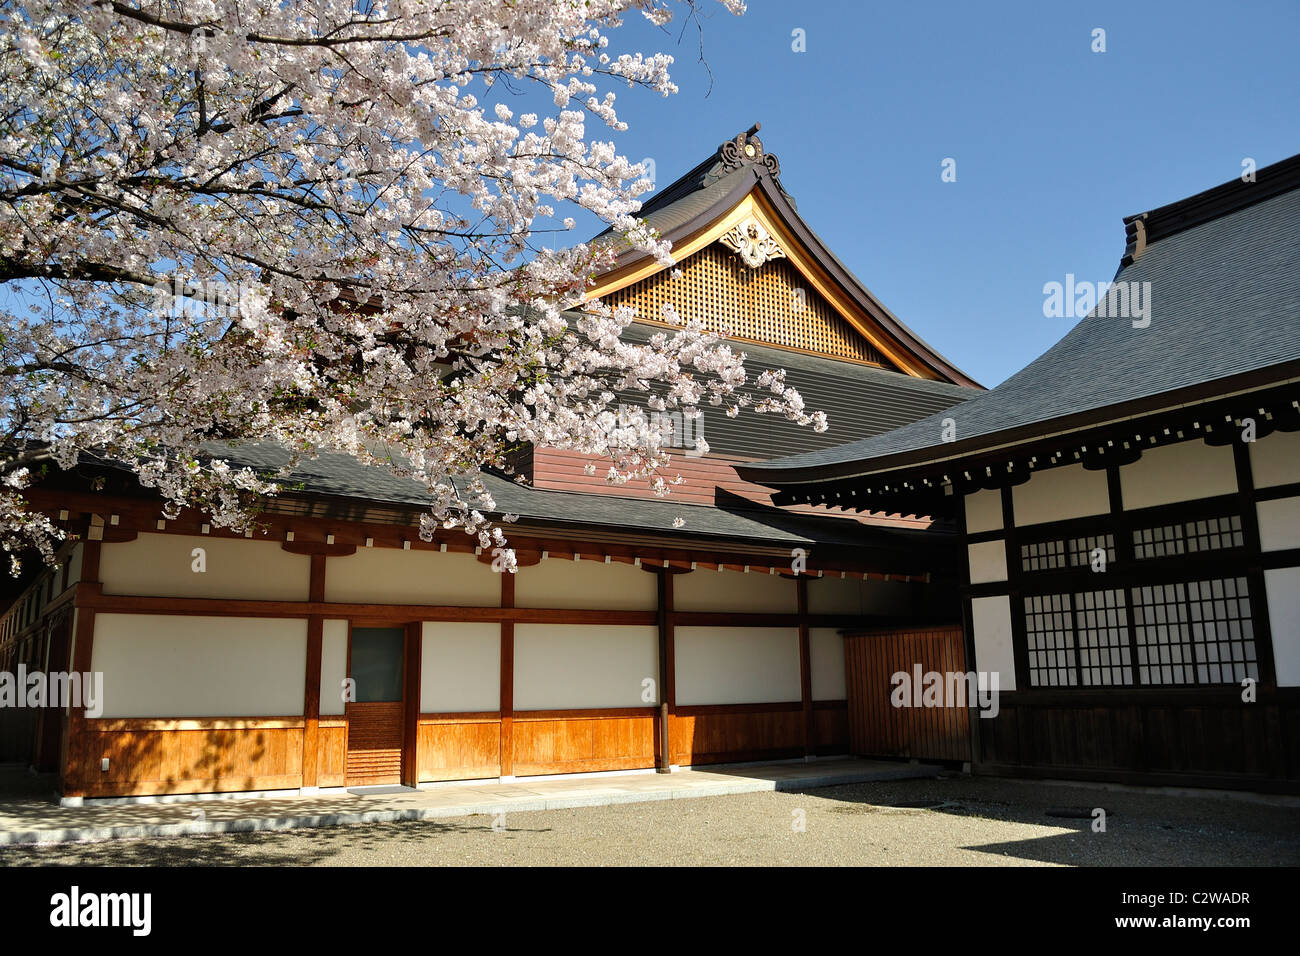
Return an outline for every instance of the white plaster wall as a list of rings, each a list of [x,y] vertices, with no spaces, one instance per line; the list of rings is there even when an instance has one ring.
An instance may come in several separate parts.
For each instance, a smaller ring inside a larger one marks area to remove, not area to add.
[[[1124,508],[1130,510],[1233,493],[1237,491],[1233,450],[1230,446],[1212,447],[1199,440],[1191,440],[1172,445],[1144,450],[1141,460],[1119,468]]]
[[[285,552],[278,543],[244,539],[145,533],[130,542],[103,544],[99,574],[106,594],[121,595],[299,601],[309,599],[310,557]],[[194,548],[204,549],[204,572],[194,571]]]
[[[1275,432],[1248,445],[1252,470],[1253,482],[1256,488],[1262,488],[1300,482],[1300,432]]]
[[[1013,691],[1016,687],[1010,596],[992,596],[972,599],[972,621],[976,659],[974,668],[978,671],[999,673],[999,691]]]
[[[519,711],[653,706],[658,700],[657,683],[651,700],[642,700],[644,679],[658,680],[658,632],[654,626],[516,624],[515,629],[514,658],[514,710]]]
[[[327,559],[325,598],[328,602],[353,603],[420,604],[455,606],[500,606],[501,576],[473,554],[465,553],[361,547],[353,555]]]
[[[96,615],[92,670],[104,673],[104,717],[171,718],[275,717],[296,716],[303,714],[307,634],[307,620],[117,614]]]
[[[786,702],[802,700],[797,628],[763,628],[679,626],[675,628],[676,700],[680,706],[698,705]]]
[[[813,700],[844,700],[847,696],[845,670],[844,640],[836,628],[811,628],[809,632],[811,687]]]
[[[73,548],[69,556],[68,562],[69,566],[68,584],[71,585],[81,580],[81,575],[83,566],[84,552],[84,543],[78,542]]]
[[[972,544],[968,546],[968,556],[970,572],[970,579],[972,584],[1007,581],[1006,551],[1004,542],[999,540]]]
[[[1300,568],[1267,569],[1264,574],[1272,637],[1274,660],[1278,686],[1300,686]]]
[[[344,689],[343,682],[347,675],[349,622],[345,620],[330,619],[323,622],[322,633],[321,681],[320,692],[320,715],[325,716],[339,716],[345,713]]]
[[[971,534],[1003,529],[1003,516],[1000,490],[984,489],[965,496],[966,522],[966,532]]]
[[[1048,469],[1033,473],[1028,481],[1012,488],[1013,516],[1017,526],[1022,526],[1077,518],[1108,513],[1110,508],[1106,474],[1104,471],[1088,471],[1079,464]]]
[[[657,606],[657,576],[633,565],[582,560],[578,561],[549,558],[536,565],[518,568],[515,581],[515,604],[519,607],[633,610],[655,610]]]
[[[797,613],[796,584],[794,580],[771,574],[755,572],[713,571],[703,569],[675,576],[673,583],[673,607],[679,611],[721,611]]]
[[[421,713],[438,713],[494,711],[499,709],[501,680],[500,667],[501,625],[493,623],[425,622],[422,626],[420,705]]]
[[[1300,548],[1300,496],[1259,502],[1257,507],[1261,548],[1265,552],[1296,548]]]
[[[821,578],[808,578],[808,612],[815,614],[905,614],[910,612],[914,593],[918,585],[909,583],[868,579],[829,576]]]

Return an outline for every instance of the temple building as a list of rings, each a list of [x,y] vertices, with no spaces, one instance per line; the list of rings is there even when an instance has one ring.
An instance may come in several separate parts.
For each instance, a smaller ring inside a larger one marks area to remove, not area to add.
[[[1114,282],[1094,310],[1045,354],[1000,385],[947,410],[882,435],[737,469],[743,478],[777,489],[775,503],[948,516],[959,524],[963,654],[971,671],[1000,675],[998,713],[964,723],[975,772],[1265,790],[1300,789],[1300,159],[1293,157],[1240,180],[1126,219],[1127,245]],[[880,716],[880,674],[858,661],[862,639],[849,638],[850,704],[857,689],[866,717]],[[874,735],[868,724],[853,745],[878,750],[928,746],[914,733]]]
[[[237,791],[273,792],[598,771],[669,770],[674,766],[843,754],[849,746],[843,633],[960,615],[954,525],[911,514],[827,515],[803,506],[773,506],[768,489],[738,477],[737,466],[778,455],[806,453],[886,432],[967,400],[981,389],[889,312],[803,222],[755,128],[726,143],[644,206],[644,215],[673,245],[680,275],[630,251],[595,282],[590,298],[638,309],[632,338],[661,329],[665,302],[731,333],[753,369],[784,368],[810,408],[826,410],[832,427],[822,434],[767,415],[731,419],[711,407],[692,426],[671,469],[688,480],[664,500],[635,485],[610,486],[586,473],[584,456],[539,447],[517,456],[523,484],[492,473],[485,479],[503,514],[520,516],[507,530],[521,567],[505,574],[460,530],[422,541],[417,530],[428,503],[423,489],[331,452],[303,464],[286,492],[266,501],[260,529],[245,536],[218,529],[203,513],[164,517],[158,499],[115,462],[89,460],[32,488],[29,499],[69,533],[57,569],[27,581],[0,623],[0,670],[102,674],[103,695],[93,708],[23,708],[1,711],[0,756],[56,772],[65,799]],[[275,446],[223,449],[233,463],[268,467],[286,459]],[[711,450],[699,456],[691,439],[702,432]]]
[[[589,298],[636,309],[630,340],[662,330],[665,305],[728,333],[754,371],[777,367],[831,426],[822,434],[778,418],[710,409],[682,430],[672,469],[688,479],[666,498],[590,475],[583,454],[525,448],[510,475],[486,474],[520,564],[506,574],[460,530],[420,539],[425,490],[333,452],[303,463],[284,492],[266,500],[259,531],[235,535],[198,512],[170,518],[120,463],[90,459],[31,488],[28,499],[69,533],[57,568],[22,581],[0,623],[0,672],[87,673],[103,678],[94,708],[0,708],[0,757],[56,773],[65,800],[225,792],[321,792],[336,788],[614,771],[663,771],[695,765],[855,754],[949,762],[977,773],[1300,791],[1300,157],[1126,221],[1127,247],[1114,282],[1096,307],[1047,353],[997,387],[986,391],[891,313],[802,220],[754,126],[646,202],[642,215],[674,246],[675,269],[631,250],[594,281]],[[970,676],[965,699],[922,700],[921,675]],[[285,453],[259,444],[224,451],[235,464],[275,466]],[[899,701],[899,675],[914,676],[918,693]]]

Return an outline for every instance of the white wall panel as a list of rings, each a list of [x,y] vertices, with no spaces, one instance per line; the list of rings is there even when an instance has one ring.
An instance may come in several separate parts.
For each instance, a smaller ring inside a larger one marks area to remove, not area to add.
[[[349,603],[427,604],[431,605],[496,607],[500,606],[501,576],[473,554],[385,548],[359,548],[354,555],[327,559],[325,595],[327,601]]]
[[[655,610],[657,606],[657,576],[633,565],[582,560],[578,561],[549,558],[536,565],[518,568],[515,582],[515,602],[517,607],[632,610]]]
[[[845,669],[844,639],[836,628],[810,628],[809,633],[811,668],[811,692],[814,700],[843,700],[847,698]]]
[[[679,611],[723,611],[797,613],[796,584],[794,580],[767,573],[699,570],[679,575],[674,578],[673,607]]]
[[[1264,572],[1275,666],[1278,686],[1300,686],[1300,568],[1269,569]]]
[[[910,613],[917,585],[909,583],[868,579],[828,576],[821,578],[809,578],[807,582],[809,612],[815,614],[867,614],[900,615]]]
[[[976,660],[974,669],[988,673],[999,672],[999,691],[1011,691],[1016,689],[1010,597],[1006,596],[992,596],[972,599],[972,619]]]
[[[338,716],[345,713],[344,688],[342,681],[347,677],[349,621],[345,620],[332,620],[323,621],[322,634],[321,681],[320,694],[320,715],[325,716]]]
[[[170,718],[273,717],[297,716],[303,714],[307,634],[307,620],[117,614],[96,615],[92,670],[104,672],[104,717]]]
[[[1233,450],[1231,446],[1212,447],[1199,440],[1191,440],[1172,445],[1146,449],[1139,461],[1119,468],[1124,508],[1130,510],[1233,493],[1237,491]]]
[[[1275,432],[1248,445],[1254,486],[1260,488],[1300,482],[1300,432]]]
[[[493,623],[425,622],[422,627],[420,707],[422,713],[448,713],[498,710],[500,705],[500,663],[501,625]]]
[[[1003,518],[1001,492],[995,489],[984,489],[965,496],[966,524],[966,531],[970,534],[999,530],[1003,529]]]
[[[106,594],[121,595],[299,601],[309,599],[310,557],[286,552],[275,542],[231,538],[145,533],[129,542],[103,544],[99,574]],[[203,565],[196,565],[195,549],[203,549]],[[205,571],[194,571],[195,566],[205,567]]]
[[[1070,465],[1034,472],[1028,481],[1012,488],[1014,520],[1017,526],[1023,526],[1109,513],[1110,508],[1106,474],[1102,471],[1088,471],[1081,465]]]
[[[1262,551],[1273,551],[1300,548],[1300,496],[1259,502],[1257,508],[1261,546]]]
[[[968,554],[971,584],[1007,581],[1006,551],[1004,542],[999,540],[968,545]]]
[[[658,630],[649,626],[516,624],[515,629],[514,660],[514,710],[521,711],[652,706],[658,700],[656,683],[654,701],[642,700],[644,679],[657,680],[658,660]]]
[[[764,628],[680,626],[675,628],[676,700],[680,706],[698,705],[785,702],[801,700],[798,631],[794,628]]]

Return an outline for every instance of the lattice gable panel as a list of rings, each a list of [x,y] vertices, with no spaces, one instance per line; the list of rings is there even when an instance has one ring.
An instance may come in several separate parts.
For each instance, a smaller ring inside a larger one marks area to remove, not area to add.
[[[787,258],[769,258],[756,268],[747,265],[741,254],[718,241],[704,247],[680,264],[677,278],[667,269],[602,297],[607,305],[633,307],[641,320],[662,321],[664,305],[671,304],[683,318],[698,317],[710,331],[725,331],[730,337],[893,368],[893,364],[822,296]]]

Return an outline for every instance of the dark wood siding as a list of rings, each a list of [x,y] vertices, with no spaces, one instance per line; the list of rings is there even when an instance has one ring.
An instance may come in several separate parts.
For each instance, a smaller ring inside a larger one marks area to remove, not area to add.
[[[963,633],[959,624],[939,627],[864,632],[846,635],[845,644],[850,751],[858,755],[901,757],[968,762],[971,758],[970,717],[967,707],[896,707],[891,703],[892,675],[902,672],[910,676],[919,663],[923,672],[962,673],[966,671]]]

